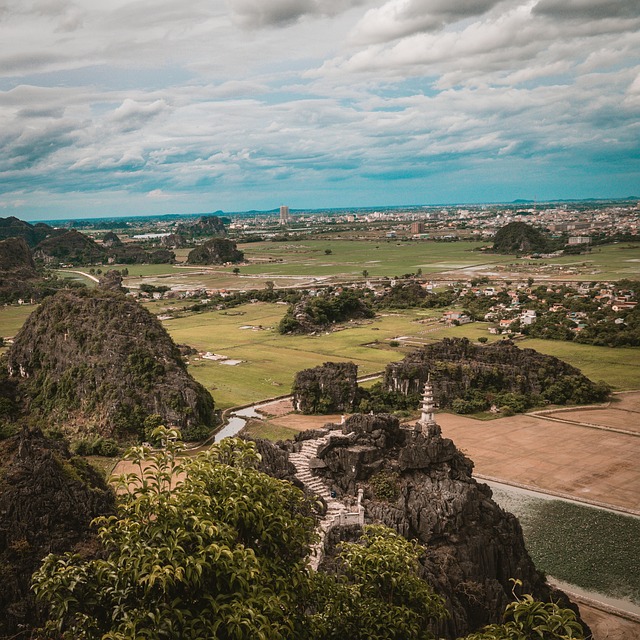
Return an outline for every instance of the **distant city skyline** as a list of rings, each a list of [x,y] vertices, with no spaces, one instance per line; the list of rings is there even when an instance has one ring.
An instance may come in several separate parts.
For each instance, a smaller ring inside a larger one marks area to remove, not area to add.
[[[36,220],[277,209],[283,203],[294,209],[481,203],[640,196],[640,7],[636,0],[357,0],[159,0],[116,0],[101,7],[91,0],[10,0],[2,10],[0,42],[0,216]]]

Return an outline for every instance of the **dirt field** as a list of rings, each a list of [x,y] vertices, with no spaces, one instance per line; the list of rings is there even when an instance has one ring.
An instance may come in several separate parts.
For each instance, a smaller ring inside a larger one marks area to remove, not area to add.
[[[453,414],[441,413],[437,417],[444,436],[448,437],[474,461],[476,473],[509,483],[525,484],[555,493],[569,494],[583,499],[629,509],[640,512],[640,437],[549,420],[542,416],[519,415],[488,421],[481,421]],[[640,408],[640,392],[623,394],[608,408],[555,412],[549,417],[640,431],[640,413],[635,413],[636,407]],[[341,415],[321,416],[306,416],[286,412],[292,409],[290,401],[279,401],[264,408],[264,412],[274,416],[268,421],[273,424],[299,430],[323,427],[326,422],[340,422]]]
[[[476,473],[504,481],[534,486],[551,492],[570,494],[580,498],[640,512],[640,437],[557,422],[527,415],[521,415],[484,422],[451,414],[439,414],[438,419],[444,436],[451,438],[474,462]],[[597,410],[588,412],[592,423]]]
[[[640,623],[625,619],[602,611],[578,602],[581,615],[584,620],[591,628],[594,640],[638,640],[640,637]]]
[[[565,411],[559,411],[552,414],[556,418],[573,421],[595,424],[607,427],[640,433],[640,394],[634,393],[616,394],[607,409],[580,409]]]

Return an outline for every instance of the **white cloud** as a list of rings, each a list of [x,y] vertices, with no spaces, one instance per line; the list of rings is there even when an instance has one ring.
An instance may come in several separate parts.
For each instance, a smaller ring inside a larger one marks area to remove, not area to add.
[[[637,66],[640,22],[631,2],[614,3],[543,0],[330,0],[191,0],[117,0],[101,5],[89,0],[13,1],[4,5],[0,34],[0,193],[18,194],[3,202],[32,198],[34,184],[53,193],[138,194],[146,206],[166,204],[177,194],[212,193],[228,202],[281,188],[323,195],[339,183],[356,194],[368,192],[368,180],[454,175],[503,159],[516,164],[527,161],[579,167],[606,147],[621,159],[632,157],[631,146],[639,146],[640,88]]]
[[[233,0],[227,0],[234,22],[243,27],[252,29],[273,26],[283,26],[293,23],[306,16],[332,16],[347,10],[352,7],[362,4],[362,0]]]
[[[481,15],[500,2],[500,0],[476,0],[472,2],[457,0],[390,0],[381,6],[368,10],[354,29],[352,37],[355,42],[364,43],[385,42],[417,33],[436,30],[448,24]]]

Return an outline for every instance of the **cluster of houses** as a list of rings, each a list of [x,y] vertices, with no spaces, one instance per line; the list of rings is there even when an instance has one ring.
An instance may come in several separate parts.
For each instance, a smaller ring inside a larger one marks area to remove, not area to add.
[[[596,283],[592,285],[584,283],[573,287],[551,285],[546,287],[547,296],[537,287],[521,285],[515,288],[477,287],[468,286],[459,291],[459,298],[471,294],[475,296],[485,296],[496,299],[494,304],[489,307],[483,319],[491,324],[488,329],[491,334],[514,333],[514,329],[533,325],[539,319],[549,314],[557,314],[574,325],[571,330],[577,333],[585,328],[593,311],[606,311],[610,321],[616,324],[624,324],[624,314],[634,309],[637,305],[637,291],[621,289],[610,283]],[[474,321],[466,312],[457,310],[447,310],[440,319],[447,326],[459,325]],[[587,303],[589,310],[571,310],[571,301],[581,300]],[[510,302],[498,301],[498,295],[502,301],[506,292]],[[557,301],[560,295],[562,302]]]

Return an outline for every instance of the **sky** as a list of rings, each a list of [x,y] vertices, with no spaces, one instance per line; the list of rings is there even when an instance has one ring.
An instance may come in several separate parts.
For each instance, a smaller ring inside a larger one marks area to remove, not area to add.
[[[12,215],[27,220],[270,209],[286,203],[291,209],[369,206],[640,196],[640,2],[636,0],[113,0],[0,0],[0,218]]]

